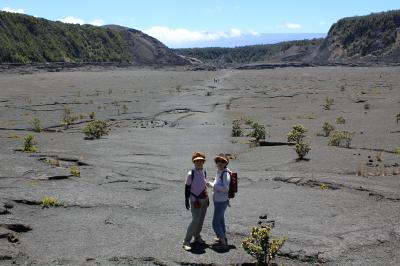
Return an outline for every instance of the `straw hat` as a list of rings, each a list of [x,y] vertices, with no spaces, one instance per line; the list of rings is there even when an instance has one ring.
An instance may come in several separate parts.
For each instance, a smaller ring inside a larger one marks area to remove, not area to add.
[[[194,152],[192,155],[192,162],[194,162],[198,160],[206,161],[205,160],[205,153],[199,152]]]
[[[221,153],[217,155],[214,159],[214,161],[221,160],[227,163],[227,164],[229,163],[229,159],[225,154]]]

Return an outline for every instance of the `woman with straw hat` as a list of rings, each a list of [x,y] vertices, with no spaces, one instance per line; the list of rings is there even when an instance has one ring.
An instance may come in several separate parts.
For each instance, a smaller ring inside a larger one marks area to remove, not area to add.
[[[225,216],[225,212],[229,204],[229,199],[228,195],[231,177],[230,176],[231,171],[226,167],[229,163],[229,159],[226,155],[221,153],[214,158],[215,164],[216,162],[217,172],[215,178],[213,182],[207,182],[207,186],[213,188],[214,214],[212,223],[213,229],[217,237],[216,239],[215,239],[218,245],[218,248],[224,249],[228,249],[228,245],[226,235]]]
[[[205,154],[201,152],[194,152],[192,155],[192,161],[194,165],[191,171],[189,171],[186,178],[185,187],[185,205],[186,209],[191,210],[192,220],[187,229],[186,237],[183,242],[183,249],[187,251],[191,250],[190,242],[193,237],[195,243],[205,244],[205,242],[200,235],[203,225],[207,209],[209,205],[209,202],[206,183],[207,183],[207,177],[206,173],[203,169],[203,166],[206,160]]]

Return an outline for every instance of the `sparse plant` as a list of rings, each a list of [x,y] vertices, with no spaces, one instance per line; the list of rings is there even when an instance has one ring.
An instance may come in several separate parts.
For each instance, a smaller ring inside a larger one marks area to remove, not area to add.
[[[86,119],[86,116],[82,114],[80,114],[79,117],[80,120],[82,120]]]
[[[320,185],[320,189],[323,190],[327,190],[329,188],[326,184],[322,183]]]
[[[255,138],[257,142],[258,141],[262,139],[265,139],[266,134],[265,125],[264,125],[260,123],[256,122],[252,124],[252,131],[249,135],[249,136]]]
[[[92,139],[97,139],[104,135],[107,135],[109,130],[106,122],[101,120],[96,120],[91,122],[90,122],[84,127],[83,132],[86,136],[87,138]]]
[[[71,174],[76,177],[80,177],[80,169],[76,166],[71,166],[70,171]]]
[[[379,151],[377,152],[375,157],[376,157],[377,162],[382,162],[383,160],[383,152],[381,151]]]
[[[32,127],[33,125],[33,130],[36,132],[42,132],[43,130],[42,123],[41,125],[41,120],[38,118],[34,118],[31,122]]]
[[[89,112],[89,118],[92,120],[95,118],[96,114],[95,112],[91,112],[90,114]]]
[[[304,159],[304,157],[308,154],[311,149],[310,145],[306,143],[300,142],[295,144],[295,150],[298,156],[299,161],[300,160]]]
[[[303,160],[306,155],[308,154],[311,149],[310,145],[306,143],[303,142],[304,139],[308,130],[302,125],[298,124],[299,125],[295,125],[292,127],[292,131],[289,132],[287,138],[288,142],[295,142],[295,148],[294,148],[298,156],[298,160]]]
[[[334,131],[330,136],[329,145],[333,146],[349,148],[353,137],[354,136],[354,132],[344,131],[346,130],[342,131]]]
[[[302,125],[298,124],[292,127],[292,131],[290,131],[287,138],[288,142],[293,142],[298,143],[302,142],[305,137],[308,130]]]
[[[247,237],[242,240],[242,246],[245,251],[250,255],[254,257],[257,261],[257,265],[271,265],[280,249],[287,240],[288,239],[287,235],[281,238],[273,238],[272,235],[273,224],[262,224],[258,227],[253,227],[251,235]]]
[[[323,126],[322,124],[322,131],[325,137],[328,137],[329,136],[331,132],[335,130],[335,126],[327,122],[324,122]]]
[[[400,155],[400,146],[396,147],[394,151],[396,154]]]
[[[326,98],[324,103],[323,106],[325,110],[331,110],[331,108],[334,103],[334,99],[332,98]]]
[[[346,123],[346,119],[343,117],[341,116],[337,118],[336,121],[337,124],[345,124]]]
[[[128,112],[128,107],[124,104],[122,107],[122,113],[125,114]]]
[[[177,85],[176,87],[176,91],[179,92],[181,92],[182,86],[181,85]]]
[[[243,135],[243,130],[241,126],[241,121],[239,120],[233,120],[232,125],[232,131],[231,136],[234,137],[242,137]]]
[[[317,115],[313,113],[305,115],[305,118],[311,120],[313,120],[317,118]]]
[[[400,113],[399,113],[397,114],[396,114],[395,118],[396,116],[396,123],[398,124],[400,120]]]
[[[254,121],[249,117],[244,117],[246,118],[242,118],[242,119],[246,125],[253,125]]]
[[[59,206],[60,204],[58,200],[56,198],[52,197],[45,196],[42,200],[41,204],[43,208],[47,208]]]
[[[64,126],[65,129],[68,129],[71,124],[77,119],[75,116],[72,116],[72,112],[70,108],[66,107],[65,106],[62,116],[62,122]]]
[[[32,153],[39,151],[37,150],[39,149],[35,146],[37,143],[34,136],[32,135],[28,135],[24,138],[23,143],[24,147],[23,148],[23,152]]]

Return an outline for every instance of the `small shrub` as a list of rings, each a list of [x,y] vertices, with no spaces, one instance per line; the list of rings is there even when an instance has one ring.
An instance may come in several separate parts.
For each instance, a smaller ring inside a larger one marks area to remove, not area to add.
[[[339,124],[345,124],[346,123],[346,119],[345,118],[341,116],[342,117],[338,117],[336,120],[336,123]]]
[[[396,147],[394,151],[396,154],[400,155],[400,146]]]
[[[280,249],[287,240],[287,236],[280,238],[272,238],[271,233],[274,225],[268,224],[263,224],[258,227],[253,227],[252,230],[251,236],[247,237],[242,240],[242,246],[245,251],[250,255],[257,259],[257,265],[271,265]]]
[[[125,114],[128,112],[128,107],[124,104],[122,107],[122,113]]]
[[[307,130],[303,125],[297,124],[299,125],[294,125],[292,131],[290,131],[287,138],[288,142],[293,142],[298,143],[303,142],[301,141],[305,138]]]
[[[242,121],[238,120],[233,120],[232,125],[232,131],[231,136],[234,137],[242,137],[243,135],[243,129],[241,128],[241,124],[240,122]]]
[[[65,106],[62,116],[62,124],[63,124],[65,129],[68,129],[71,124],[79,118],[75,116],[72,116],[72,112],[70,108],[66,107]]]
[[[288,142],[294,142],[296,143],[294,149],[298,156],[298,159],[301,160],[308,154],[311,149],[310,145],[306,143],[302,142],[306,136],[306,132],[308,131],[303,125],[297,124],[299,125],[295,125],[292,127],[292,131],[289,132],[287,138]]]
[[[254,121],[250,118],[248,117],[244,117],[246,118],[242,118],[242,119],[246,125],[253,125]]]
[[[92,120],[95,118],[96,114],[95,112],[91,112],[90,114],[89,112],[89,118]]]
[[[324,122],[324,123],[322,127],[322,131],[325,137],[328,137],[329,136],[331,132],[335,130],[335,126],[327,122]]]
[[[60,161],[57,159],[50,158],[45,161],[52,166],[60,167],[61,165]]]
[[[396,123],[398,124],[400,120],[400,113],[399,113],[397,114],[396,114],[395,118],[396,116]]]
[[[70,173],[74,176],[76,177],[80,177],[80,169],[78,167],[74,166],[73,165],[70,169]]]
[[[36,132],[42,132],[43,130],[43,128],[41,122],[39,118],[34,118],[31,122],[32,127],[33,125],[33,130]]]
[[[41,204],[43,208],[55,207],[60,205],[60,204],[56,198],[52,197],[47,197],[47,196],[43,198]]]
[[[23,152],[32,153],[39,151],[37,150],[39,149],[35,146],[37,143],[34,136],[32,135],[28,135],[24,138],[23,143],[24,147],[23,148]]]
[[[331,110],[331,108],[334,103],[334,99],[332,98],[327,98],[326,97],[325,102],[323,105],[324,109],[327,110]]]
[[[305,118],[311,120],[317,119],[317,115],[313,113],[311,114],[305,115]]]
[[[87,138],[92,139],[97,139],[104,135],[107,135],[108,133],[108,127],[106,122],[101,120],[96,120],[91,122],[90,122],[87,124],[83,130],[83,132],[86,136]]]
[[[261,124],[257,122],[255,122],[254,124],[253,122],[252,129],[253,129],[249,136],[255,138],[257,142],[258,141],[262,139],[265,139],[266,134],[265,125]]]
[[[335,131],[330,135],[329,145],[333,146],[349,148],[354,134],[353,132],[345,131]]]
[[[298,156],[299,161],[300,160],[304,159],[304,157],[308,154],[311,149],[310,145],[306,143],[300,142],[301,143],[296,143],[295,148],[295,150]]]
[[[320,184],[320,189],[323,190],[328,190],[329,187],[325,184],[323,183]]]

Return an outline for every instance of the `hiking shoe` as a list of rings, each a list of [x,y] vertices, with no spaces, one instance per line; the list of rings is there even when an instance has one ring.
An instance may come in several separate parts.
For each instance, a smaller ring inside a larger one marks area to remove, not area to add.
[[[213,239],[215,243],[220,243],[221,242],[220,238],[216,237]]]
[[[191,251],[192,248],[191,247],[189,244],[183,244],[182,247],[185,251]]]
[[[206,243],[205,239],[204,241],[201,237],[196,239],[195,238],[194,243],[201,244],[206,244]]]

